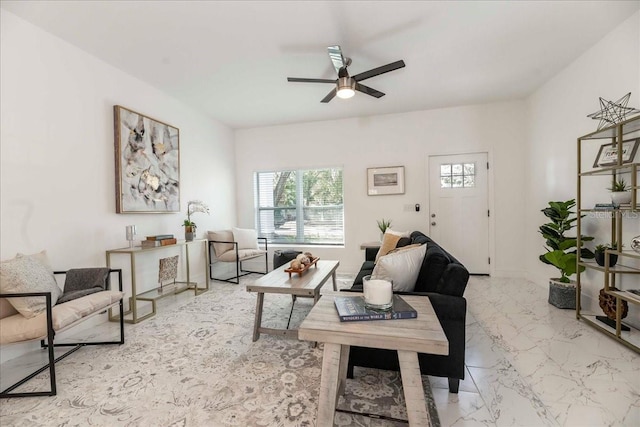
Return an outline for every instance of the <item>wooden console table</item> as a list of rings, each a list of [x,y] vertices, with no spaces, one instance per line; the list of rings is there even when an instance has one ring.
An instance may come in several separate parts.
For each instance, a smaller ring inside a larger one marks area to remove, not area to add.
[[[194,295],[198,295],[209,290],[209,283],[208,264],[209,260],[208,247],[208,239],[196,239],[192,241],[180,241],[175,244],[150,248],[144,248],[140,247],[112,249],[106,251],[106,265],[111,268],[111,259],[112,255],[129,255],[131,271],[131,296],[129,299],[129,309],[124,312],[125,316],[130,314],[132,318],[125,318],[124,321],[128,323],[137,323],[155,315],[156,313],[156,301],[166,296],[173,295],[189,290],[194,290]],[[186,281],[180,282],[174,282],[177,284],[164,286],[162,290],[158,287],[141,293],[137,293],[136,280],[136,257],[141,254],[147,254],[151,252],[164,250],[177,247],[185,250],[185,255],[184,259],[186,270]],[[189,246],[200,243],[203,247],[205,282],[205,287],[198,287],[197,282],[192,282],[190,276],[189,251]],[[152,311],[144,316],[138,316],[137,304],[137,300],[151,302],[152,306]],[[119,321],[119,315],[113,315],[110,309],[109,314],[109,320],[114,321]]]

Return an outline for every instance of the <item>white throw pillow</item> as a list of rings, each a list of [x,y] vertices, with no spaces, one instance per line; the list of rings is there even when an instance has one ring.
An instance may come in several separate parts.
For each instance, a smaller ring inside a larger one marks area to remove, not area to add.
[[[417,279],[426,253],[427,244],[418,247],[386,255],[381,257],[376,264],[372,273],[372,278],[388,278],[393,280],[393,290],[396,291],[410,292],[414,290]]]
[[[233,240],[233,234],[231,230],[221,230],[219,231],[208,231],[208,240],[216,242],[231,242],[229,243],[213,243],[213,247],[216,257],[220,257],[226,252],[234,249]]]
[[[51,268],[40,261],[37,256],[17,256],[16,258],[0,263],[0,292],[7,293],[46,292],[51,292],[52,302],[54,306],[62,292],[55,279]],[[44,297],[25,297],[23,298],[9,298],[9,303],[25,317],[30,318],[34,317],[46,309],[46,301]]]
[[[406,238],[410,237],[410,232],[408,231],[397,231],[390,228],[385,229],[385,233],[387,233],[395,235],[400,237],[401,238],[406,237]]]
[[[259,249],[258,244],[257,238],[257,234],[256,230],[252,229],[243,229],[234,227],[232,230],[234,239],[234,241],[238,243],[238,249]]]

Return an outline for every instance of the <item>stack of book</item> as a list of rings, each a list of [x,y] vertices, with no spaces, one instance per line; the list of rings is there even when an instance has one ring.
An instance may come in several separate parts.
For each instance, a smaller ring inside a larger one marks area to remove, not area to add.
[[[177,239],[171,234],[167,234],[165,235],[147,236],[146,240],[141,241],[142,248],[150,248],[175,244],[177,243]]]
[[[611,210],[615,209],[616,206],[611,203],[596,203],[593,209],[596,210]]]

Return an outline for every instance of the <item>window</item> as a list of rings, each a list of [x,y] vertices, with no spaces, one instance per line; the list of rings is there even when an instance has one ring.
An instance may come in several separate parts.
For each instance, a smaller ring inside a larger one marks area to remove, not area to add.
[[[274,243],[283,243],[335,245],[344,245],[343,177],[341,168],[329,169],[290,170],[271,172],[259,172],[255,174],[255,188],[256,222],[259,234]]]
[[[440,172],[441,188],[468,188],[475,187],[475,163],[461,163],[459,164],[440,164]]]

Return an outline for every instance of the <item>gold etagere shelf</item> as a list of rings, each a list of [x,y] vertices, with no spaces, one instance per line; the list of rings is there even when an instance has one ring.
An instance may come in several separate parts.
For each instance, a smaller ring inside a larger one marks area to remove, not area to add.
[[[622,250],[622,234],[624,221],[630,221],[638,216],[627,214],[640,212],[639,182],[640,163],[634,163],[632,159],[623,159],[623,141],[640,137],[640,115],[618,124],[580,137],[577,141],[577,232],[577,245],[581,248],[582,218],[587,213],[606,213],[611,222],[610,242],[616,246],[605,251],[605,265],[601,266],[592,260],[578,259],[578,266],[603,273],[603,283],[604,293],[615,299],[616,313],[615,324],[609,325],[596,319],[596,315],[583,312],[581,303],[583,286],[581,274],[577,273],[576,282],[577,291],[576,310],[576,317],[640,354],[640,331],[621,319],[624,301],[635,306],[640,305],[640,296],[627,289],[616,289],[616,277],[624,275],[640,275],[640,268],[635,260],[640,259],[640,253]],[[625,177],[631,192],[631,204],[602,209],[591,206],[583,206],[583,180],[593,176],[610,176],[612,180]],[[617,146],[617,159],[616,164],[582,170],[582,160],[583,144],[589,141],[607,139]],[[619,260],[615,266],[609,266],[609,254],[618,256]],[[598,295],[593,296],[597,301]]]

